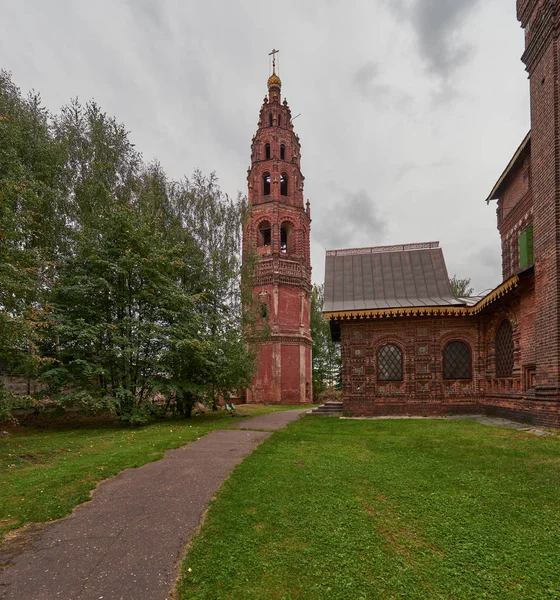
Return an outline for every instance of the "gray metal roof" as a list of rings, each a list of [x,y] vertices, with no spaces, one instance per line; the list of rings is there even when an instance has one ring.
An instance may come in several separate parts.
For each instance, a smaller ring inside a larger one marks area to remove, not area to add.
[[[438,242],[428,242],[419,244],[327,251],[325,274],[324,301],[323,312],[334,312],[431,306],[465,306],[465,302],[453,297],[443,254]]]

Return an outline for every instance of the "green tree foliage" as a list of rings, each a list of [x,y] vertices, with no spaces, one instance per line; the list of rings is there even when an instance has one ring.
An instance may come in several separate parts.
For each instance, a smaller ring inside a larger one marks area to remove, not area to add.
[[[200,335],[212,352],[206,351],[206,369],[202,368],[197,372],[205,374],[204,379],[210,387],[212,404],[215,409],[218,395],[226,396],[233,388],[249,385],[253,374],[255,355],[252,345],[248,346],[246,337],[243,333],[249,320],[249,305],[245,304],[247,310],[243,310],[241,279],[242,256],[241,252],[242,230],[247,209],[241,196],[233,200],[221,192],[215,174],[205,176],[196,170],[193,176],[174,186],[173,205],[181,222],[193,237],[202,254],[204,264],[207,270],[204,293],[197,304],[200,320],[205,325]]]
[[[63,220],[61,206],[63,197],[61,191],[62,163],[60,149],[52,138],[46,112],[41,106],[39,95],[31,94],[24,100],[18,88],[13,84],[8,73],[0,70],[0,363],[9,369],[17,369],[30,375],[40,359],[36,351],[40,325],[53,275],[52,264]]]
[[[23,100],[7,74],[2,74],[0,105],[0,253],[0,359],[19,354],[20,360],[33,355],[50,398],[92,409],[111,409],[130,422],[141,422],[147,413],[174,409],[188,417],[195,401],[215,402],[218,395],[248,384],[253,374],[255,354],[247,330],[247,318],[240,299],[241,235],[244,205],[242,197],[233,201],[220,191],[215,174],[206,177],[199,172],[180,182],[170,182],[158,162],[146,165],[130,141],[126,129],[92,102],[82,105],[75,99],[51,119],[35,97]]]
[[[475,288],[470,287],[471,279],[469,278],[460,279],[455,275],[450,279],[450,283],[453,295],[456,297],[470,297]]]
[[[323,285],[314,284],[311,297],[311,310],[310,325],[313,342],[312,351],[312,364],[313,392],[315,396],[327,390],[340,389],[341,379],[341,359],[340,344],[333,342],[331,338],[329,322],[322,315],[324,295]]]

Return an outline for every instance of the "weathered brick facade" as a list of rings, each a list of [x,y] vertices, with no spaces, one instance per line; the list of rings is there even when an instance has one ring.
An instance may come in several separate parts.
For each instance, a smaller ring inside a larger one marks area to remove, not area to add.
[[[560,59],[560,3],[556,0],[517,0],[518,17],[526,33],[526,48],[522,58],[529,74],[531,113],[531,181],[534,209],[535,297],[536,308],[535,325],[536,346],[535,350],[536,376],[535,394],[538,399],[560,402],[560,97],[558,64]]]
[[[254,247],[260,256],[252,293],[260,306],[261,317],[270,329],[270,339],[260,346],[257,372],[251,388],[247,393],[247,401],[271,404],[286,404],[309,403],[312,398],[310,312],[311,275],[310,258],[310,202],[304,207],[303,184],[304,178],[300,169],[301,156],[299,139],[293,130],[290,110],[286,101],[281,102],[281,81],[275,73],[268,80],[268,93],[261,108],[257,132],[252,141],[251,165],[248,175],[248,196],[251,212],[250,222],[244,233],[244,244]]]
[[[376,415],[391,414],[436,415],[451,411],[478,412],[483,388],[482,369],[476,367],[483,363],[480,335],[480,318],[466,319],[462,317],[427,318],[397,318],[341,322],[341,336],[343,367],[344,407],[346,412],[357,415]],[[466,342],[471,350],[475,376],[470,380],[444,380],[442,354],[446,343],[455,340]],[[393,344],[399,347],[402,353],[403,369],[402,381],[380,381],[377,360],[379,350],[386,344]]]
[[[534,279],[530,269],[520,276],[518,286],[476,314],[460,316],[384,317],[373,319],[344,319],[340,321],[343,367],[343,397],[345,413],[355,415],[438,415],[454,413],[485,413],[545,426],[560,427],[560,403],[550,400],[544,401],[536,395],[536,364]],[[470,349],[472,372],[471,379],[446,379],[443,367],[443,356],[446,345],[456,341],[464,342]],[[505,319],[511,323],[513,344],[513,368],[510,376],[499,377],[496,363],[496,333],[499,326]],[[388,344],[399,346],[402,353],[402,381],[381,381],[378,361],[379,349]]]
[[[517,0],[518,17],[526,33],[526,48],[523,58],[530,78],[531,130],[489,196],[488,201],[497,200],[497,219],[502,245],[502,272],[504,283],[484,298],[457,309],[397,309],[398,301],[387,309],[331,314],[342,344],[344,411],[354,415],[438,415],[448,413],[482,412],[543,426],[560,427],[560,86],[558,69],[560,61],[560,0]],[[471,364],[470,377],[451,379],[444,369],[444,355],[450,343],[469,349]],[[403,370],[388,382],[382,356],[387,345],[398,348]]]

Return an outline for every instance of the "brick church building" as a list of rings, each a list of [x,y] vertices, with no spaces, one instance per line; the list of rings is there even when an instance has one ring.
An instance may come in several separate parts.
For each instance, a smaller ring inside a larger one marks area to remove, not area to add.
[[[332,335],[342,344],[344,412],[356,415],[434,415],[465,412],[481,412],[545,426],[560,426],[560,78],[560,0],[517,0],[517,15],[525,32],[526,48],[522,58],[530,78],[531,131],[522,142],[486,200],[497,203],[497,223],[502,245],[502,283],[483,297],[457,298],[452,295],[442,251],[436,242],[396,246],[327,251],[326,261],[324,313],[330,320]]]
[[[251,165],[248,171],[248,200],[250,208],[250,220],[244,231],[244,247],[250,245],[259,254],[253,284],[253,295],[258,304],[262,323],[267,325],[270,335],[259,347],[258,368],[252,386],[246,393],[246,401],[250,403],[285,404],[310,403],[312,399],[310,311],[311,279],[310,252],[310,202],[304,206],[303,186],[304,178],[300,169],[301,153],[299,139],[294,132],[290,109],[286,100],[281,101],[281,81],[275,70],[275,51],[273,51],[273,72],[267,81],[268,91],[260,111],[257,131],[252,141]]]

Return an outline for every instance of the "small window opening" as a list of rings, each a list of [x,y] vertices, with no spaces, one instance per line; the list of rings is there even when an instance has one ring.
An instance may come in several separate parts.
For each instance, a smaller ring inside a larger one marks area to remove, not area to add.
[[[271,145],[267,143],[265,146],[265,157],[266,159],[270,159],[271,155],[270,146]]]
[[[290,248],[290,241],[292,225],[288,222],[284,222],[281,226],[280,233],[280,253],[287,253]]]
[[[259,246],[271,246],[271,227],[269,222],[265,221],[259,225]]]
[[[281,160],[285,160],[285,146],[282,144],[280,148],[280,158]]]
[[[263,195],[266,196],[270,195],[270,174],[267,172],[263,174]]]
[[[264,303],[261,303],[260,306],[260,315],[262,319],[267,319],[268,317],[268,304]]]
[[[281,124],[281,115],[278,115],[277,121],[277,125],[280,126]]]
[[[282,173],[281,175],[280,182],[280,192],[282,196],[287,196],[288,194],[288,177],[286,173]]]
[[[280,251],[283,253],[287,253],[288,245],[288,232],[286,228],[282,226],[281,231],[281,240]]]
[[[272,127],[273,125],[273,117],[272,113],[269,113],[269,126]]]

